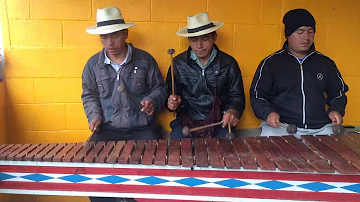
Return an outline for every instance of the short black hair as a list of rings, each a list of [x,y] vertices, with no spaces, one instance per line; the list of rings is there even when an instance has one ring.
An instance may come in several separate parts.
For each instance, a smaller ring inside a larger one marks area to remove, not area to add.
[[[210,33],[213,37],[214,36],[218,33],[215,31],[214,31]]]

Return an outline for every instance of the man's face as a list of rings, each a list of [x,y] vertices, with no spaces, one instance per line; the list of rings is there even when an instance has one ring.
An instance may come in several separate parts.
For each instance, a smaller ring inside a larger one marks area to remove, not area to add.
[[[108,34],[100,35],[100,39],[102,43],[108,54],[112,55],[116,55],[122,52],[127,47],[125,41],[128,37],[128,30],[126,29],[124,30],[122,30]]]
[[[195,37],[189,37],[189,41],[191,48],[195,53],[199,59],[207,59],[210,57],[214,43],[215,43],[217,35],[215,34],[210,33],[208,34]]]
[[[311,27],[303,26],[299,28],[288,37],[288,42],[289,48],[298,53],[303,54],[307,53],[314,41],[314,35],[315,33],[313,28]]]

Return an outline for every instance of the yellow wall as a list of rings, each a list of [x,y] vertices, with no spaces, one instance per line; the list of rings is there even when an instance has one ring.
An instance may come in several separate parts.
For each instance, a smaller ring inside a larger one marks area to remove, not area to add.
[[[4,82],[0,82],[0,144],[2,144],[6,143],[7,136],[5,132],[6,131],[5,116],[6,118],[5,111],[5,86]],[[1,18],[0,25],[0,41],[2,35],[4,39],[3,42],[4,47],[5,46],[9,46],[8,34],[7,33],[8,30],[3,28],[2,30],[1,28],[3,23],[4,25],[3,19],[6,19],[6,12],[4,12],[4,10],[5,4],[3,0],[0,0],[0,20]],[[0,69],[1,67],[1,62],[0,64]],[[2,47],[0,44],[0,48]],[[0,194],[0,198],[1,200],[1,196]],[[0,42],[1,44],[1,40]]]
[[[233,0],[121,0],[0,0],[0,14],[4,40],[6,61],[5,72],[5,90],[0,83],[0,106],[7,103],[6,112],[1,111],[0,128],[4,128],[4,119],[6,119],[7,137],[2,139],[14,143],[83,141],[88,137],[89,133],[80,98],[81,90],[81,74],[84,64],[90,56],[102,48],[97,36],[90,36],[84,29],[95,24],[96,9],[112,5],[120,7],[126,20],[136,22],[137,26],[130,29],[129,42],[151,53],[157,61],[164,76],[170,62],[166,50],[173,47],[177,54],[187,49],[187,39],[176,37],[175,32],[186,24],[186,16],[207,10],[213,20],[225,21],[226,25],[218,31],[218,44],[222,50],[234,56],[239,63],[242,71],[247,101],[246,109],[238,128],[251,128],[258,127],[259,121],[254,116],[249,104],[249,88],[254,71],[262,59],[280,48],[284,40],[283,27],[281,21],[283,14],[290,9],[300,7],[310,9],[317,21],[316,46],[318,50],[334,59],[342,73],[345,81],[350,86],[349,99],[345,119],[346,124],[360,125],[360,105],[356,104],[360,101],[360,70],[358,59],[360,52],[360,1],[354,0]],[[172,118],[172,114],[164,111],[159,118],[165,129],[169,130],[168,124]],[[56,197],[39,197],[39,201],[55,201]],[[63,201],[73,201],[72,197],[65,197]]]

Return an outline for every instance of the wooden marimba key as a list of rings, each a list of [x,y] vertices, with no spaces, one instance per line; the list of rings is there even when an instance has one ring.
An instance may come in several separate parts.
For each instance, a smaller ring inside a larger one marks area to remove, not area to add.
[[[253,186],[262,186],[267,189],[258,196],[264,199],[270,199],[276,196],[284,200],[315,200],[326,199],[336,200],[336,197],[347,197],[360,200],[360,135],[356,134],[341,136],[302,136],[303,142],[293,136],[236,138],[232,141],[225,139],[213,139],[153,140],[94,142],[38,144],[14,144],[0,145],[0,193],[28,193],[28,189],[39,194],[74,195],[105,196],[116,196],[149,198],[177,198],[182,199],[187,197],[192,200],[225,199],[229,201],[235,201],[241,198],[256,198],[248,190],[262,190]],[[325,184],[339,189],[322,195],[306,187],[310,182]],[[17,177],[7,178],[12,173],[16,176],[28,175],[47,176],[51,181],[47,182],[37,181],[30,182],[16,181]],[[81,176],[85,179],[90,179],[80,185],[73,181],[66,183],[60,180],[57,175]],[[293,182],[292,190],[280,190],[261,184],[258,180],[276,182],[288,186]],[[116,181],[106,181],[106,186],[102,180],[106,176]],[[204,182],[207,186],[193,185]],[[148,179],[149,182],[142,181],[137,179]],[[126,182],[117,182],[121,178]],[[59,190],[68,192],[59,194]],[[166,182],[158,184],[157,180]],[[190,180],[182,182],[182,178]],[[104,191],[100,185],[107,188]],[[79,186],[73,187],[74,182]],[[192,197],[189,192],[197,196]],[[307,194],[304,188],[309,189]],[[204,179],[209,179],[207,184]],[[244,186],[244,189],[238,188]]]

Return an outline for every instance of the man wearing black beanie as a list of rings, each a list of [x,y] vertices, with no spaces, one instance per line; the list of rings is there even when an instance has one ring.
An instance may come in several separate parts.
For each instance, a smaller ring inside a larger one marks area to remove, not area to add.
[[[267,136],[273,136],[294,135],[299,138],[302,135],[307,135],[332,134],[332,125],[342,125],[347,99],[345,93],[349,90],[335,64],[331,59],[315,50],[314,37],[316,30],[316,23],[314,18],[311,13],[304,9],[294,9],[286,13],[283,19],[286,39],[282,49],[269,56],[262,60],[255,73],[250,91],[251,106],[256,116],[260,119],[264,120],[261,124],[262,131],[260,135]],[[289,134],[286,129],[289,124],[296,125],[297,129],[295,134]],[[326,104],[328,108],[326,111]]]

